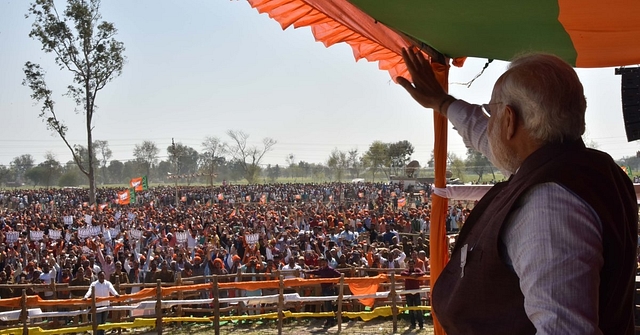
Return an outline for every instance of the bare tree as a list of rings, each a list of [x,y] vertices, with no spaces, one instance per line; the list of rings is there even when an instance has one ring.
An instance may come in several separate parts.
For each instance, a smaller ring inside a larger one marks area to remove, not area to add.
[[[152,141],[144,141],[139,145],[137,144],[135,145],[133,154],[137,161],[143,168],[148,178],[150,173],[151,168],[157,163],[159,150],[156,144]]]
[[[233,144],[228,146],[228,151],[231,157],[239,162],[243,170],[244,177],[249,184],[255,184],[259,178],[260,164],[265,154],[270,151],[277,142],[276,140],[267,137],[262,140],[262,147],[260,148],[254,145],[249,145],[247,142],[249,135],[241,131],[228,130],[227,134],[232,140]]]
[[[222,155],[224,155],[225,151],[225,145],[218,137],[206,137],[202,144],[203,149],[203,153],[201,155],[201,170],[208,180],[210,186],[214,185],[215,178],[217,177],[217,173],[218,167],[224,163],[225,159]]]
[[[363,168],[362,156],[361,158],[359,154],[357,147],[353,149],[348,151],[348,164],[352,179],[353,178],[360,178],[360,174]]]

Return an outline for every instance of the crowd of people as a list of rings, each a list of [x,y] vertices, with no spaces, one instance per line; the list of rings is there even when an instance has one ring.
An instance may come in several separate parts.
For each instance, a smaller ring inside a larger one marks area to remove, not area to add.
[[[326,184],[285,184],[252,186],[226,185],[215,187],[182,187],[178,198],[173,187],[158,187],[142,192],[136,204],[122,206],[115,204],[117,189],[98,189],[99,206],[88,206],[88,193],[83,189],[12,190],[0,193],[0,284],[23,283],[49,284],[53,282],[85,287],[96,281],[101,271],[111,283],[136,283],[175,282],[179,272],[182,278],[214,274],[261,273],[278,270],[301,270],[300,276],[310,275],[304,271],[317,270],[324,259],[330,267],[354,276],[378,275],[378,268],[405,268],[410,258],[424,273],[429,271],[429,237],[430,206],[427,192],[404,193],[402,185],[363,183],[330,183]],[[39,292],[43,299],[84,297],[87,290],[68,290]],[[449,216],[451,222],[462,221],[471,210],[459,203],[450,208]],[[0,291],[0,298],[19,296],[22,291],[4,287]],[[139,288],[133,287],[122,293],[135,293]],[[263,293],[247,291],[247,295]]]

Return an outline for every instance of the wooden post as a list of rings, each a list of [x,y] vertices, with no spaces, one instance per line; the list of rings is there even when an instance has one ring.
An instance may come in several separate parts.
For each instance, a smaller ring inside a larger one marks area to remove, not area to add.
[[[279,278],[278,304],[277,306],[278,316],[278,335],[282,335],[283,322],[284,316],[283,309],[284,311],[284,276],[280,275]]]
[[[237,270],[237,275],[236,282],[240,282],[244,280],[243,279],[241,269],[239,266]],[[240,290],[236,289],[235,291],[235,295],[236,297],[240,297],[241,296],[240,292],[241,294]],[[239,315],[241,314],[239,313],[238,313]]]
[[[214,319],[214,334],[216,335],[220,335],[220,313],[219,292],[218,279],[217,275],[214,275],[213,278],[212,293],[213,297]]]
[[[116,283],[115,284],[115,290],[119,293],[117,294],[121,294],[121,289],[120,285],[121,285],[120,279],[120,275],[116,275],[115,278]],[[113,322],[120,322],[121,318],[120,311],[112,311]],[[119,328],[118,329],[118,335],[121,335],[123,329]],[[121,303],[117,302],[116,304],[117,306]]]
[[[397,305],[396,285],[395,276],[395,272],[391,273],[390,281],[391,285],[390,290],[391,302],[392,306],[391,306],[393,322],[393,333],[397,333],[397,318],[398,314]]]
[[[163,332],[162,325],[162,289],[161,280],[159,279],[157,280],[156,289],[156,330],[158,335],[162,335],[162,330]]]
[[[340,333],[342,329],[342,308],[343,304],[344,282],[344,273],[341,273],[339,285],[338,290],[339,290],[338,295],[337,304],[337,315],[338,333]]]
[[[92,324],[93,334],[97,334],[98,323],[97,322],[97,312],[96,299],[95,286],[91,286],[91,306]]]
[[[26,289],[23,289],[22,291],[21,304],[21,308],[22,310],[20,318],[21,318],[21,322],[23,323],[23,335],[27,335],[29,334],[28,321],[28,313],[27,300]]]
[[[176,285],[181,287],[182,283],[182,272],[177,272],[177,276]],[[176,309],[177,314],[178,318],[183,316],[183,310],[182,305],[178,305]],[[184,297],[184,293],[182,291],[178,291],[178,299],[183,301]],[[182,326],[182,322],[178,322],[178,326]]]

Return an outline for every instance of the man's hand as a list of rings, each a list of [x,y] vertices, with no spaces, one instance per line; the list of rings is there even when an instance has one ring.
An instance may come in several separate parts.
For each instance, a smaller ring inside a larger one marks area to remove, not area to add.
[[[430,108],[436,110],[446,117],[446,109],[450,103],[456,100],[446,93],[436,78],[429,61],[425,59],[421,52],[412,50],[403,49],[402,55],[408,70],[413,80],[413,84],[405,78],[401,77],[396,78],[398,83],[421,105],[426,108]]]

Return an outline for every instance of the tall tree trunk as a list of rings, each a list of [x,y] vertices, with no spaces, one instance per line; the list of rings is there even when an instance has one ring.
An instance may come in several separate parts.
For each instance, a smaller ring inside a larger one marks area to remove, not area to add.
[[[89,155],[88,162],[88,168],[89,190],[89,201],[90,205],[96,204],[96,191],[95,178],[93,156],[93,150],[92,135],[90,114],[91,113],[87,112],[87,127],[88,157]]]

